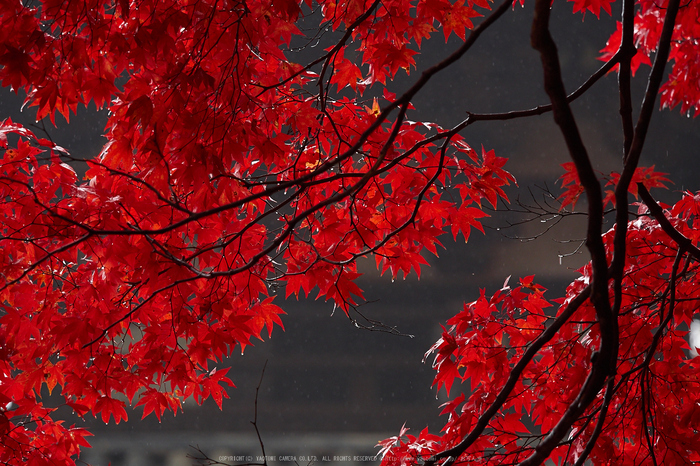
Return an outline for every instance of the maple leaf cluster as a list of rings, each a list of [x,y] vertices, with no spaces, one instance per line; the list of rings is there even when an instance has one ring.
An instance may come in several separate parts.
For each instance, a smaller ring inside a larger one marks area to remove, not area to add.
[[[533,276],[523,278],[517,287],[505,286],[490,297],[482,295],[447,322],[449,327],[425,356],[434,355],[435,385],[449,395],[459,383],[461,393],[443,405],[441,414],[448,416],[440,436],[423,431],[417,437],[409,435],[406,428],[397,436],[382,443],[383,464],[416,464],[457,446],[473,431],[481,432],[459,457],[458,461],[473,464],[518,464],[529,456],[575,399],[589,372],[600,342],[600,327],[595,324],[595,311],[589,300],[576,309],[572,304],[582,295],[590,292],[591,264],[579,270],[581,276],[569,286],[565,298],[553,302],[544,298],[545,289],[533,282]],[[611,413],[598,440],[586,457],[596,464],[643,464],[653,456],[661,464],[691,464],[700,460],[698,425],[700,418],[700,361],[687,358],[687,329],[695,314],[700,291],[697,263],[691,260],[673,261],[679,250],[653,219],[641,218],[630,225],[628,240],[630,259],[623,287],[624,298],[619,323],[620,352],[614,394],[609,399],[602,392],[571,428],[566,442],[555,449],[548,458],[556,464],[578,460],[596,426],[595,417],[606,403]],[[698,210],[698,197],[689,193],[669,211],[677,228],[697,241],[697,216],[686,209]],[[652,450],[637,436],[653,421],[653,434],[657,441]],[[495,402],[500,408],[496,414],[484,421]],[[607,243],[613,242],[611,230],[604,236]],[[538,350],[537,356],[529,360],[533,347]],[[648,418],[650,406],[653,410],[654,420]],[[556,336],[546,330],[557,327]],[[559,305],[556,313],[547,309]]]
[[[63,426],[43,400],[42,390],[57,391],[74,413],[120,422],[128,418],[127,405],[143,406],[143,416],[179,410],[184,398],[213,399],[220,406],[232,379],[216,364],[282,325],[282,310],[275,302],[275,285],[285,286],[285,296],[316,294],[346,312],[362,298],[355,258],[374,253],[379,269],[395,276],[420,271],[424,248],[435,253],[439,235],[448,231],[468,238],[472,228],[481,229],[481,199],[494,203],[514,177],[502,168],[504,161],[488,150],[479,155],[454,131],[404,119],[409,102],[399,103],[387,92],[381,102],[401,108],[402,116],[391,121],[376,99],[370,107],[355,98],[339,97],[327,86],[320,98],[308,92],[315,83],[361,90],[414,66],[409,42],[427,37],[433,27],[401,3],[322,2],[323,20],[346,35],[325,57],[325,67],[314,69],[290,61],[283,51],[290,44],[304,5],[292,2],[47,1],[31,6],[11,1],[0,4],[0,80],[4,86],[27,91],[26,105],[36,109],[37,119],[61,114],[67,120],[80,104],[110,109],[103,152],[89,161],[84,181],[77,178],[68,152],[7,118],[0,125],[1,164],[0,315],[0,429],[2,462],[71,463],[87,442],[85,429]],[[463,37],[473,7],[445,2],[416,2],[438,19],[450,14],[450,30]],[[348,40],[357,40],[369,72],[344,59]],[[456,200],[444,187],[459,189]]]
[[[567,162],[562,165],[566,173],[560,177],[561,186],[564,191],[559,197],[562,210],[570,205],[573,210],[579,198],[585,192],[579,180],[577,171],[573,162]],[[665,173],[655,171],[654,166],[649,167],[637,167],[634,172],[630,185],[629,192],[638,200],[638,184],[640,183],[649,188],[667,188],[666,183],[670,182]],[[605,190],[605,196],[603,200],[603,207],[614,206],[615,200],[615,193],[614,189],[618,184],[621,174],[616,172],[613,172],[608,175],[601,174],[601,179],[607,179],[605,187],[611,187]]]
[[[452,128],[407,119],[412,99],[430,78],[460,58],[484,29],[511,7],[507,1],[476,26],[471,21],[492,9],[487,1],[407,0],[270,0],[109,0],[0,2],[0,84],[27,95],[25,106],[36,109],[36,119],[65,117],[90,103],[109,110],[104,150],[89,161],[84,180],[77,177],[69,152],[7,118],[0,123],[0,440],[0,463],[73,464],[90,433],[52,417],[56,407],[45,404],[45,391],[56,392],[78,416],[92,415],[118,423],[128,418],[127,405],[143,406],[143,416],[179,410],[184,398],[213,399],[221,407],[233,380],[216,364],[282,326],[283,311],[275,302],[277,287],[283,287],[285,297],[314,294],[347,313],[364,298],[355,259],[372,255],[380,272],[396,277],[422,271],[426,251],[436,254],[443,233],[468,239],[473,228],[483,231],[484,203],[495,208],[514,178],[492,150],[475,151],[459,133],[475,116]],[[449,420],[442,434],[401,435],[382,444],[385,465],[412,462],[452,447],[480,424],[479,417],[513,373],[522,375],[505,395],[501,414],[488,418],[488,433],[461,453],[466,461],[516,461],[528,454],[541,435],[521,436],[523,414],[544,432],[575,393],[599,339],[592,305],[581,303],[588,271],[584,269],[563,302],[578,302],[576,320],[565,320],[555,338],[541,341],[558,317],[548,313],[544,290],[527,277],[520,287],[481,298],[452,319],[435,348],[436,385],[450,391],[456,381],[468,383],[473,394],[459,397],[444,407]],[[697,406],[693,373],[681,369],[679,342],[683,332],[667,325],[688,323],[693,299],[694,263],[673,261],[676,248],[651,220],[630,224],[628,236],[630,252],[620,325],[620,391],[590,405],[577,422],[568,447],[576,453],[594,425],[590,420],[600,403],[621,405],[643,393],[677,397],[680,406]],[[698,109],[697,0],[679,14],[670,58],[675,66],[662,91],[662,105]],[[439,30],[446,40],[454,33],[464,44],[444,61],[423,72],[412,88],[398,96],[386,88],[399,72],[412,73],[423,41]],[[612,455],[630,462],[625,429],[639,430],[656,398],[634,404],[594,449],[592,459]],[[317,18],[319,30],[331,30],[334,43],[310,63],[295,63],[290,52],[301,18]],[[640,1],[636,44],[647,57],[660,41],[665,6]],[[699,419],[694,409],[665,405],[654,435],[665,442],[668,455],[687,451],[671,433],[678,415],[693,429]],[[675,227],[694,244],[695,198],[688,194],[671,212]],[[575,204],[580,170],[577,164],[564,178],[564,204]],[[634,172],[633,181],[659,187],[667,180],[651,168]],[[610,2],[575,2],[574,10],[610,11]],[[527,370],[512,366],[532,348],[542,349]],[[603,54],[617,53],[614,34]],[[610,176],[613,188],[628,175]]]
[[[700,114],[700,64],[697,59],[698,38],[700,37],[700,5],[692,0],[680,8],[674,29],[669,58],[672,65],[668,76],[661,89],[660,100],[663,107],[673,108],[679,105],[682,113],[696,117]],[[635,2],[638,6],[636,13],[634,33],[636,52],[632,60],[632,73],[636,72],[642,64],[651,65],[651,58],[655,52],[662,32],[664,17],[664,12],[668,2],[644,1]],[[601,51],[601,59],[607,60],[613,57],[618,50],[622,37],[622,23],[618,21],[616,31],[612,34],[606,45]],[[594,1],[587,7],[598,15],[600,6]],[[610,14],[610,9],[602,6]],[[576,0],[575,5],[581,4]]]

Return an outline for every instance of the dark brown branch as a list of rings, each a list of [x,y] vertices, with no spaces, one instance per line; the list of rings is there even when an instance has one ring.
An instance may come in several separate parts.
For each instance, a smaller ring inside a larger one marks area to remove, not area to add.
[[[665,318],[661,312],[661,321],[659,327],[654,335],[652,342],[648,350],[642,365],[642,376],[640,380],[641,387],[640,387],[642,411],[645,439],[647,440],[648,447],[651,459],[654,466],[658,464],[654,451],[653,440],[649,433],[649,420],[646,406],[647,402],[646,397],[651,395],[651,389],[647,390],[643,385],[645,380],[649,380],[650,371],[649,366],[655,354],[662,335],[673,317],[676,300],[676,281],[681,260],[685,253],[684,249],[680,247],[677,252],[672,268],[669,287],[670,291],[668,310]]]
[[[631,93],[631,62],[636,52],[636,48],[634,44],[634,0],[623,0],[622,25],[622,38],[618,53],[620,61],[618,80],[618,88],[620,104],[619,110],[622,122],[623,136],[623,162],[627,161],[627,156],[634,136],[632,96]]]
[[[639,116],[635,127],[634,136],[629,152],[625,159],[639,159],[644,145],[652,115],[656,105],[656,99],[660,88],[669,54],[676,17],[680,6],[680,0],[669,0],[667,7],[664,23],[651,72],[649,76],[647,86]],[[620,178],[620,183],[626,175],[631,179],[634,171],[633,169],[631,173],[627,174],[623,172]]]
[[[628,155],[634,135],[632,98],[631,91],[631,61],[636,52],[634,44],[634,4],[633,0],[623,0],[622,25],[622,38],[618,53],[620,57],[620,62],[618,80],[618,89],[620,105],[619,110],[622,122],[623,138],[623,171],[631,167],[633,173],[636,168],[636,161],[629,159]],[[628,207],[628,181],[624,183],[619,183],[615,192],[616,218],[616,226],[613,249],[613,257],[611,265],[611,273],[613,281],[613,314],[618,316],[622,303],[622,282],[626,257],[626,248],[627,226],[629,218]]]
[[[621,63],[621,77],[620,94],[625,142],[624,166],[615,190],[615,194],[617,210],[616,221],[616,232],[614,242],[614,254],[612,269],[616,282],[619,283],[624,269],[625,249],[628,215],[628,190],[639,161],[646,137],[669,54],[671,41],[680,0],[669,0],[666,15],[655,58],[649,78],[639,117],[633,132],[633,137],[630,141],[630,129],[626,127],[631,124],[631,107],[629,91],[629,82],[623,82],[623,71],[625,80],[630,80],[628,76],[632,50],[632,26],[627,26],[623,22],[623,42],[620,49],[626,51],[622,56],[629,61]],[[633,6],[625,5],[623,13],[623,21],[633,20]],[[619,309],[620,296],[616,296],[615,308]],[[616,295],[620,295],[619,285],[615,285]],[[626,34],[630,37],[626,38],[630,44],[625,43]]]
[[[585,190],[588,201],[588,220],[586,244],[591,254],[593,271],[593,286],[591,298],[596,310],[604,320],[609,320],[609,309],[607,285],[607,267],[605,249],[601,238],[603,213],[601,188],[582,140],[567,98],[562,79],[557,49],[549,30],[550,1],[538,0],[536,4],[531,39],[533,47],[540,52],[544,74],[544,87],[552,102],[553,116],[563,135],[570,155],[575,165],[580,180]]]
[[[250,422],[254,427],[260,445],[263,458],[263,465],[267,465],[267,456],[265,452],[265,447],[257,424],[258,416],[258,407],[259,391],[261,387],[267,365],[267,361],[265,361],[261,374],[261,376],[258,384],[256,387],[254,405],[254,419]]]
[[[523,110],[517,110],[499,113],[477,113],[467,112],[468,116],[468,121],[471,123],[478,121],[505,121],[514,119],[540,115],[552,111],[552,104],[543,104],[531,109]],[[619,62],[620,53],[619,51],[604,64],[594,73],[578,88],[575,91],[568,95],[566,100],[569,104],[582,96],[589,89],[601,78],[604,76]]]
[[[613,312],[618,314],[622,300],[622,281],[626,257],[626,242],[628,222],[628,190],[639,161],[670,50],[670,44],[675,23],[675,19],[680,0],[670,0],[656,55],[649,78],[639,118],[636,126],[633,131],[631,127],[632,110],[631,106],[630,73],[631,59],[635,52],[633,42],[633,28],[634,12],[629,0],[623,6],[623,38],[620,50],[622,54],[620,72],[620,112],[622,116],[624,135],[624,166],[615,190],[616,208],[616,228],[614,240],[614,253],[611,267],[615,293],[614,297]]]
[[[259,392],[264,376],[267,364],[267,361],[265,361],[259,382],[256,387],[254,403],[254,420],[250,422],[254,426],[261,450],[263,461],[261,462],[253,462],[239,463],[234,466],[267,466],[268,464],[263,441],[257,425],[258,413],[258,404]],[[201,448],[192,446],[190,446],[198,452],[200,456],[192,456],[188,455],[188,457],[208,466],[218,465],[223,466],[232,466],[230,463],[226,463],[209,457]]]
[[[557,423],[537,447],[531,456],[519,464],[529,466],[543,463],[574,423],[596,397],[608,378],[615,373],[616,369],[619,336],[617,322],[610,306],[608,288],[608,269],[605,248],[601,238],[602,233],[603,209],[601,188],[592,166],[567,100],[562,78],[557,49],[549,30],[549,23],[551,2],[547,0],[536,0],[531,37],[532,47],[540,52],[544,75],[544,87],[552,103],[553,116],[563,135],[571,158],[575,166],[588,200],[588,222],[586,238],[586,245],[591,255],[592,272],[591,291],[591,301],[595,309],[600,328],[601,340],[598,356],[576,398],[569,406]]]
[[[583,451],[573,466],[583,466],[583,465],[594,447],[601,432],[602,432],[606,417],[614,392],[614,378],[609,378],[607,383],[603,401],[594,430],[589,438]]]
[[[681,248],[693,256],[696,260],[700,262],[700,250],[694,245],[692,241],[675,228],[664,214],[663,210],[654,199],[646,188],[641,182],[637,184],[639,194],[653,217],[659,224],[664,232]]]

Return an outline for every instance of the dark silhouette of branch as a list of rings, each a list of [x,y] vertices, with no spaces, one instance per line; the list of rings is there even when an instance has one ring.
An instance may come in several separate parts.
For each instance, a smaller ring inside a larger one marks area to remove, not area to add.
[[[674,227],[665,215],[663,210],[651,195],[647,189],[642,183],[637,183],[638,191],[641,198],[644,202],[653,218],[657,221],[665,233],[684,250],[690,254],[698,261],[700,261],[700,249],[697,248],[690,239],[685,236]]]
[[[628,190],[639,161],[646,137],[669,54],[671,41],[680,0],[670,0],[654,62],[651,70],[637,123],[632,133],[631,127],[631,92],[629,87],[631,59],[635,52],[633,44],[633,5],[627,0],[623,7],[623,39],[620,49],[625,61],[621,63],[620,88],[620,112],[622,116],[624,137],[624,164],[615,192],[617,210],[613,260],[611,266],[615,292],[613,310],[616,315],[619,311],[622,300],[621,291],[626,255],[626,241],[629,216],[628,211]]]
[[[609,378],[606,385],[603,403],[598,413],[598,418],[594,430],[589,438],[583,451],[573,466],[583,466],[586,460],[595,446],[601,432],[602,432],[606,417],[614,391],[614,378]],[[583,432],[583,427],[579,432]]]
[[[258,418],[258,409],[259,391],[262,384],[268,360],[266,361],[263,366],[261,373],[260,379],[256,387],[254,405],[254,418],[251,422],[255,430],[260,446],[263,458],[263,465],[267,466],[267,456],[266,456],[264,443],[261,436],[259,428],[257,424]]]
[[[529,109],[495,113],[480,113],[466,112],[471,123],[478,121],[505,121],[514,119],[541,115],[552,111],[552,104],[545,104]],[[571,103],[583,95],[599,80],[614,68],[615,65],[619,63],[620,57],[620,52],[618,52],[605,63],[572,93],[567,96],[567,102]]]
[[[259,391],[262,385],[263,380],[267,364],[268,361],[265,361],[261,373],[260,379],[255,391],[254,408],[254,416],[252,421],[250,421],[254,428],[257,436],[262,455],[263,461],[261,462],[257,462],[235,463],[235,464],[223,462],[212,458],[198,446],[191,446],[197,452],[197,456],[187,455],[187,457],[197,461],[199,465],[212,466],[216,465],[225,466],[268,466],[267,457],[263,440],[257,424],[258,416],[258,407]]]

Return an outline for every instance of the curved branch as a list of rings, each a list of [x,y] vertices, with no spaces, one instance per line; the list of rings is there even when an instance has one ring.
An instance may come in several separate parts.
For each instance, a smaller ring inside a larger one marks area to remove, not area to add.
[[[635,134],[633,124],[631,86],[631,61],[636,52],[634,44],[634,0],[623,0],[622,25],[622,39],[618,52],[621,56],[618,79],[618,89],[620,104],[619,110],[622,122],[623,138],[623,172],[634,174],[639,160],[627,157]],[[624,181],[620,179],[615,189],[616,221],[616,228],[613,243],[613,257],[611,265],[611,273],[613,280],[613,314],[618,316],[622,303],[622,282],[626,257],[627,226],[629,218],[628,207],[629,207],[628,188],[632,176],[627,176]]]
[[[586,240],[586,245],[591,255],[592,274],[591,291],[591,301],[595,309],[600,328],[601,340],[598,356],[594,362],[591,369],[576,398],[569,406],[556,424],[528,458],[519,464],[530,466],[544,462],[568,431],[573,423],[585,410],[596,397],[609,376],[615,374],[618,350],[618,324],[610,306],[608,287],[608,271],[606,253],[602,238],[603,205],[601,188],[580,135],[572,112],[568,104],[561,74],[557,48],[549,30],[549,23],[551,2],[547,0],[536,0],[531,37],[532,46],[540,52],[544,76],[544,87],[551,100],[554,119],[560,129],[588,199],[588,222]]]
[[[552,111],[552,103],[540,105],[534,108],[523,110],[517,110],[499,113],[477,113],[467,112],[470,122],[483,121],[505,121],[514,119],[540,115]],[[620,50],[604,64],[573,92],[567,96],[566,101],[570,103],[576,100],[584,94],[601,78],[614,68],[615,65],[619,63],[621,55]]]
[[[620,63],[618,79],[618,83],[620,106],[619,110],[622,122],[623,136],[623,161],[626,161],[632,141],[634,137],[632,97],[631,94],[631,63],[632,59],[636,53],[636,48],[634,44],[634,0],[623,0],[622,25],[622,38],[618,53],[620,56]]]
[[[670,48],[677,14],[680,7],[680,0],[669,0],[666,11],[663,27],[651,72],[649,76],[646,90],[637,123],[635,127],[634,135],[629,152],[626,156],[627,159],[639,159],[643,148],[651,119],[656,104],[656,100],[659,91],[670,52]],[[621,174],[620,183],[626,173]],[[631,179],[634,170],[628,175]]]
[[[580,456],[575,463],[574,466],[583,466],[583,465],[594,447],[601,432],[602,432],[605,420],[615,389],[614,378],[609,378],[607,383],[602,406],[601,406],[597,422],[593,432],[588,440],[584,449]]]
[[[668,59],[676,15],[679,7],[679,0],[670,0],[656,54],[648,82],[639,118],[634,130],[631,129],[632,117],[630,81],[630,69],[631,59],[635,52],[633,43],[634,7],[629,0],[625,0],[623,7],[623,37],[620,49],[623,59],[620,69],[620,112],[622,116],[624,136],[624,166],[615,190],[616,208],[616,228],[614,240],[614,253],[611,267],[615,290],[613,309],[614,314],[618,314],[622,300],[622,281],[626,257],[626,241],[629,216],[628,211],[628,189],[638,165],[663,75]]]
[[[681,248],[686,251],[691,255],[700,263],[700,249],[695,246],[692,241],[675,228],[664,214],[663,210],[651,195],[647,189],[641,182],[637,184],[639,195],[644,202],[653,218],[657,221],[664,232]]]

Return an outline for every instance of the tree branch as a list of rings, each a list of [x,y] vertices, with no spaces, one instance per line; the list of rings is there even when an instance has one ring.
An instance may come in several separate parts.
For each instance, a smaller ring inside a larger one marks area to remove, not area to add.
[[[684,250],[691,254],[700,263],[700,250],[694,245],[692,241],[675,228],[664,214],[663,210],[651,195],[647,189],[641,182],[637,184],[639,195],[644,202],[653,218],[657,221],[665,233]]]
[[[549,23],[551,2],[547,0],[536,0],[531,36],[532,47],[540,52],[544,75],[544,87],[551,100],[554,119],[559,126],[587,197],[588,201],[588,222],[586,240],[586,245],[591,255],[592,274],[591,285],[591,301],[595,308],[600,330],[601,340],[598,356],[576,398],[569,406],[557,423],[537,447],[531,456],[519,464],[529,466],[542,463],[559,443],[575,421],[585,410],[596,397],[608,377],[615,374],[618,348],[618,325],[609,303],[607,259],[602,237],[603,208],[601,187],[592,166],[567,100],[562,78],[557,49],[549,30]]]
[[[537,106],[537,107],[525,110],[517,110],[499,113],[477,113],[467,112],[470,122],[483,121],[505,121],[514,119],[540,115],[552,111],[553,107],[551,103]],[[573,92],[567,96],[566,101],[570,103],[576,100],[592,87],[597,81],[608,73],[619,61],[621,55],[619,50],[613,57],[604,64]]]

